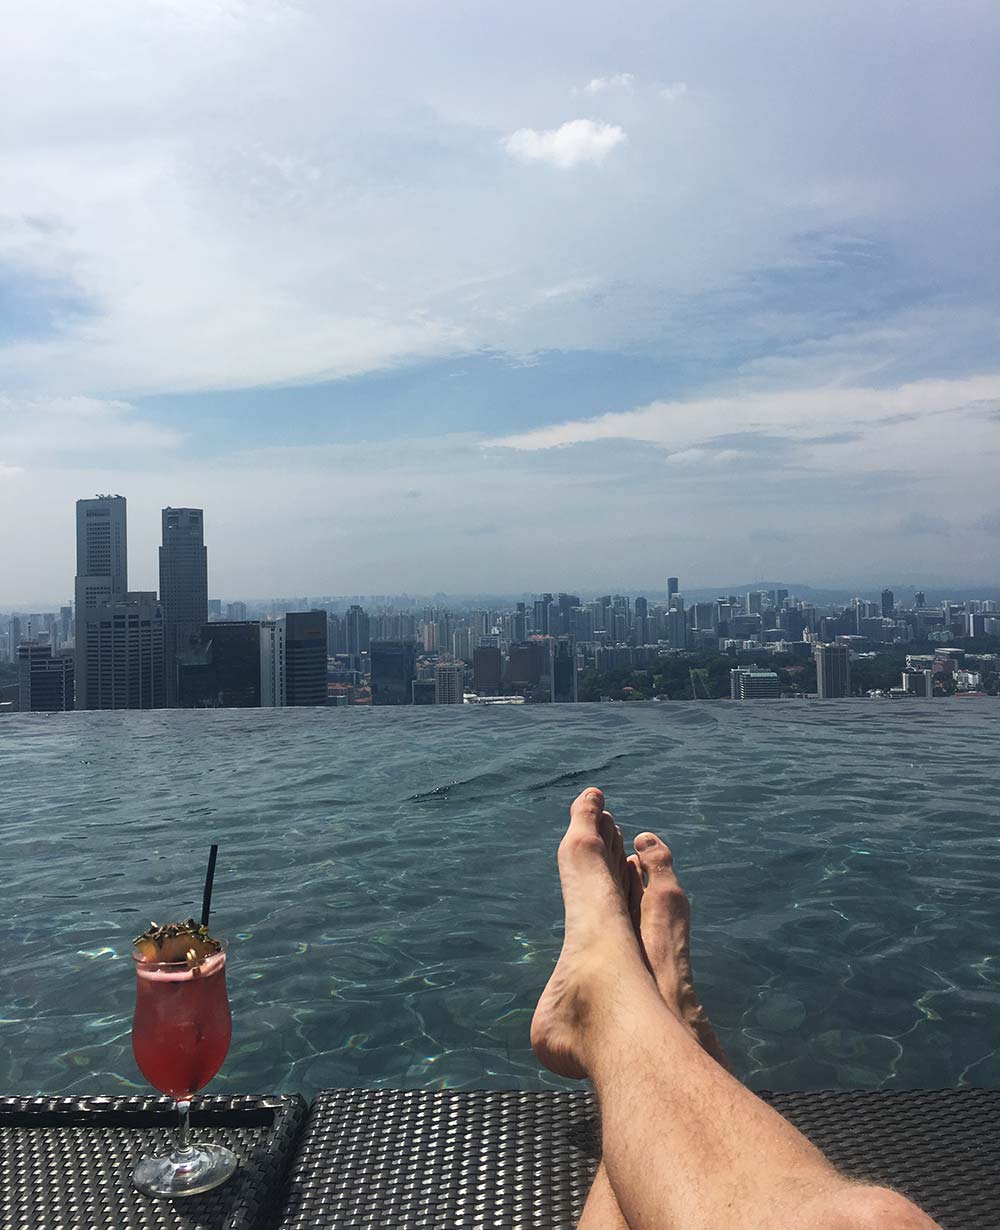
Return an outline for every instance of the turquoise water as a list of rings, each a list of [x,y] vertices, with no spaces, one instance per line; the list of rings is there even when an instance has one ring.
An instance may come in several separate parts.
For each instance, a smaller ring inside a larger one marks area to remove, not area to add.
[[[147,922],[198,913],[207,846],[221,842],[214,911],[216,928],[231,938],[230,985],[235,1031],[230,1058],[212,1087],[221,1092],[314,1090],[331,1086],[539,1088],[559,1083],[537,1067],[527,1043],[530,1012],[560,948],[560,909],[553,856],[570,799],[586,784],[601,784],[628,838],[653,827],[671,842],[694,908],[693,952],[699,988],[738,1075],[757,1088],[1000,1085],[1000,825],[1000,706],[995,701],[849,702],[363,710],[301,710],[22,715],[0,721],[0,797],[6,901],[0,920],[0,1092],[131,1092],[145,1088],[128,1045],[133,985],[129,941]]]

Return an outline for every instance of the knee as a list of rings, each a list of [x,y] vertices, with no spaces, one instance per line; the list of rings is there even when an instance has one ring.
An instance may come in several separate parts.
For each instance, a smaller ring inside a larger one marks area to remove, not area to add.
[[[938,1230],[937,1223],[904,1196],[886,1188],[860,1185],[845,1188],[836,1194],[827,1197],[826,1216],[819,1221],[824,1230]]]

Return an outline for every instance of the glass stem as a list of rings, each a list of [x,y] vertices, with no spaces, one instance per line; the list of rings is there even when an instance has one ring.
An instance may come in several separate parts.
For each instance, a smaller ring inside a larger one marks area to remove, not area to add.
[[[190,1118],[191,1100],[177,1101],[176,1106],[178,1113],[178,1123],[176,1149],[177,1153],[186,1154],[192,1152],[192,1147],[190,1139]]]

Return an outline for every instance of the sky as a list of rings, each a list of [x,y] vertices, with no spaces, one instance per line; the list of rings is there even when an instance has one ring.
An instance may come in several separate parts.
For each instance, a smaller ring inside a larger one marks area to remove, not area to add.
[[[1000,248],[997,241],[1000,8],[994,1],[764,0],[484,3],[287,0],[4,0],[0,116],[0,606],[67,601],[74,571],[74,500],[105,491],[128,497],[130,586],[154,589],[161,506],[203,506],[213,596],[661,588],[668,572],[693,588],[757,577],[817,584],[997,582],[1000,566]]]

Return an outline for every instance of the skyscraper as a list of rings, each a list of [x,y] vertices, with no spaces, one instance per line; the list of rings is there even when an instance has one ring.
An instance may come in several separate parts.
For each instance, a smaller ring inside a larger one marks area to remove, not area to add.
[[[370,645],[370,624],[368,612],[361,605],[353,604],[346,614],[346,630],[347,652],[351,659],[351,668],[357,671],[361,671],[361,660],[362,654],[369,651]]]
[[[677,577],[667,577],[667,599],[668,605],[670,604],[672,599],[679,593],[679,581]]]
[[[576,703],[578,698],[575,638],[571,636],[560,636],[554,643],[552,649],[552,701],[558,703]]]
[[[174,704],[177,697],[177,653],[197,643],[202,628],[208,621],[207,550],[204,544],[203,513],[201,509],[177,509],[167,507],[161,512],[162,544],[159,549],[159,570],[160,602],[164,613],[165,685],[167,704]]]
[[[501,672],[501,652],[498,646],[484,645],[474,648],[473,656],[474,691],[479,695],[500,695],[502,685]]]
[[[412,683],[416,676],[416,643],[411,640],[384,640],[371,640],[370,647],[371,675],[371,697],[373,705],[407,705],[412,703]]]
[[[437,663],[435,667],[435,704],[444,704],[459,705],[463,703],[464,681],[464,663],[458,661]]]
[[[261,627],[257,622],[220,621],[203,625],[198,640],[179,649],[177,656],[177,704],[183,707],[257,707],[261,705],[261,676],[262,672]]]
[[[72,710],[74,706],[73,660],[69,651],[54,656],[51,646],[30,642],[24,642],[17,646],[19,694],[18,706],[21,712],[59,712]]]
[[[284,617],[285,639],[286,702],[287,706],[321,706],[327,703],[327,648],[326,613],[323,609],[304,612],[287,612]]]
[[[76,501],[77,567],[75,586],[75,673],[76,709],[158,708],[164,705],[164,645],[163,612],[155,593],[127,591],[126,499],[121,496],[108,495]]]
[[[850,697],[850,663],[848,646],[836,643],[816,643],[813,648],[817,672],[817,694],[821,699]]]
[[[672,607],[667,613],[667,638],[672,649],[686,650],[688,643],[688,626],[686,613],[682,605]]]
[[[162,609],[154,592],[130,592],[79,613],[77,617],[76,652],[77,671],[84,670],[76,678],[76,709],[137,709],[160,708],[164,706],[164,633]]]
[[[886,588],[881,591],[881,609],[882,617],[887,618],[893,615],[895,609],[894,592],[890,589]]]

